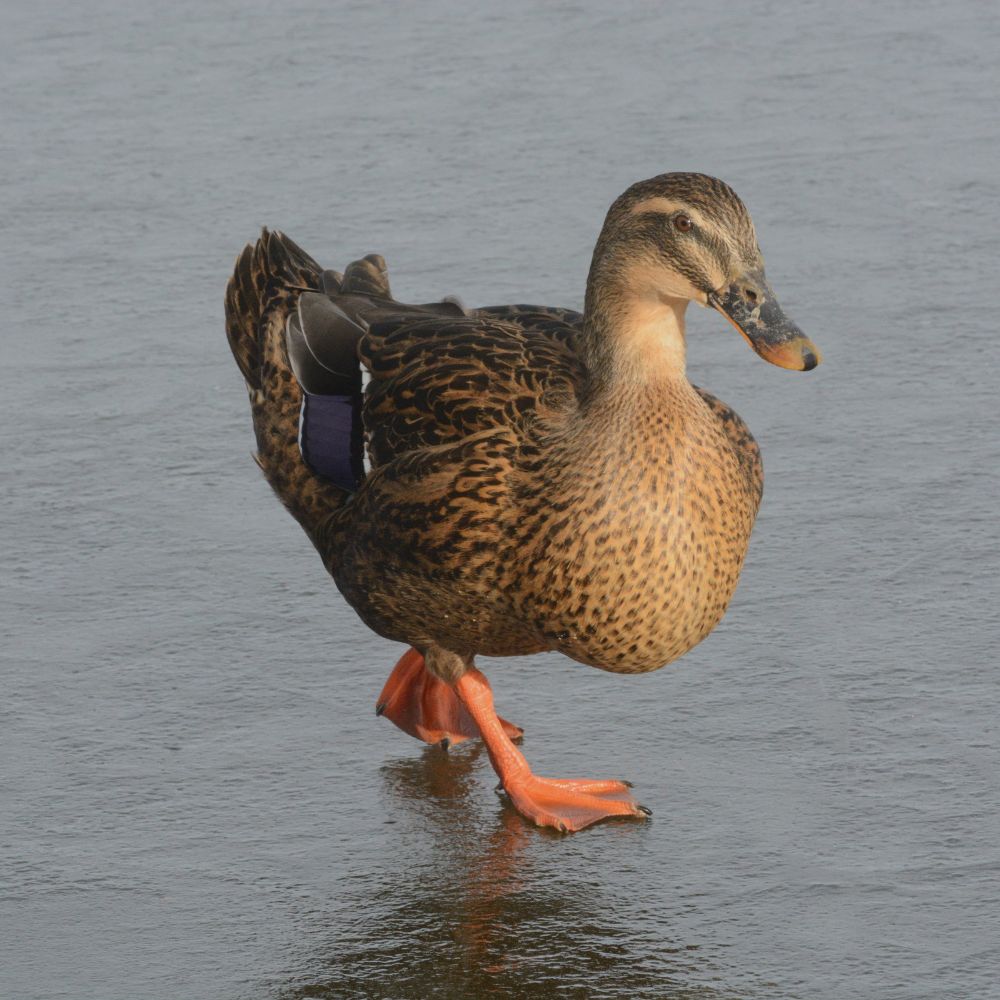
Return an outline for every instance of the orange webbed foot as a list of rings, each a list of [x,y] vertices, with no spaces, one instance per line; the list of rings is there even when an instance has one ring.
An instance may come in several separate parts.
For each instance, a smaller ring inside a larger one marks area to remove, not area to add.
[[[430,744],[439,744],[447,747],[481,735],[479,729],[456,695],[452,687],[430,673],[420,652],[412,647],[400,659],[390,675],[377,701],[376,714],[387,718],[405,732]],[[505,734],[513,740],[523,737],[523,729],[501,719]]]
[[[533,775],[525,758],[507,736],[495,711],[490,686],[481,672],[471,667],[454,684],[454,690],[481,732],[495,770],[500,778],[501,786],[518,812],[537,825],[567,832],[578,831],[602,820],[617,817],[646,818],[652,813],[634,800],[626,782],[613,780],[567,779],[548,779]]]
[[[628,783],[612,780],[565,779],[546,779],[528,772],[506,778],[501,785],[517,811],[540,827],[550,827],[563,832],[576,832],[607,818],[620,817],[644,818],[652,814],[649,809],[638,804],[629,792]]]

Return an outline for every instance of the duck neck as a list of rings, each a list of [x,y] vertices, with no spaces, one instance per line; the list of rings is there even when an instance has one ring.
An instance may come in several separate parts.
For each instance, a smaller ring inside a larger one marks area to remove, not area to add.
[[[655,290],[655,282],[639,268],[604,273],[597,265],[592,269],[586,296],[581,352],[588,369],[593,394],[686,379],[685,313],[688,303],[686,299],[668,297]]]

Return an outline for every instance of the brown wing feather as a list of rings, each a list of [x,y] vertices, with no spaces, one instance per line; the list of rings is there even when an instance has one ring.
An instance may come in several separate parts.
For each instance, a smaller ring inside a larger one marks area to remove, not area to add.
[[[505,428],[520,436],[539,410],[573,398],[585,372],[573,345],[577,330],[554,311],[507,307],[478,311],[468,316],[390,316],[374,321],[360,345],[360,358],[371,374],[366,396],[364,418],[370,456],[375,467],[410,451],[460,441],[470,435],[495,428]]]

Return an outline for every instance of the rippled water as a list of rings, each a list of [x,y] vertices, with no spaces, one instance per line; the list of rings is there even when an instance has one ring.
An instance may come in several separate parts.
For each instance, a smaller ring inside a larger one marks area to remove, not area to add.
[[[8,4],[3,32],[0,227],[3,238],[3,698],[0,702],[0,995],[6,998],[812,998],[995,998],[1000,996],[1000,742],[995,654],[998,626],[996,261],[998,257],[998,14],[994,5],[698,4],[668,12],[653,4],[446,5],[181,3]],[[283,228],[330,267],[373,249],[386,254],[400,297],[580,304],[590,251],[608,203],[633,180],[669,169],[700,169],[730,180],[753,211],[773,282],[789,312],[824,349],[826,365],[804,377],[763,365],[715,314],[691,317],[690,374],[743,413],[763,446],[769,484],[742,582],[728,617],[706,642],[672,667],[646,678],[612,677],[553,656],[486,662],[501,712],[527,728],[525,751],[541,773],[625,775],[656,814],[649,825],[606,825],[566,839],[528,828],[497,799],[484,753],[425,749],[372,715],[372,703],[400,649],[369,633],[342,602],[305,539],[255,471],[245,394],[222,333],[222,290],[235,253],[262,223]]]

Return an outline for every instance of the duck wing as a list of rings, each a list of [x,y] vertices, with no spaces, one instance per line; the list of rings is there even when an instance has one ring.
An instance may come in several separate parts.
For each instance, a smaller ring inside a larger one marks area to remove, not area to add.
[[[454,308],[434,314],[426,305],[421,313],[375,314],[359,345],[359,357],[371,376],[365,393],[364,422],[368,452],[374,468],[409,452],[456,443],[486,431],[503,429],[524,440],[534,419],[575,400],[586,373],[576,349],[579,313],[531,306],[490,307],[455,316]]]

